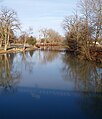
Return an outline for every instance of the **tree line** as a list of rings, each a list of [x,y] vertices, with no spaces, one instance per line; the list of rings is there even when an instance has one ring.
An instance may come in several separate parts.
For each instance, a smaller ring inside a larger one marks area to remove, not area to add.
[[[98,43],[102,44],[102,0],[80,0],[77,5],[78,6],[74,12],[74,14],[70,16],[65,17],[64,21],[63,22],[63,28],[65,29],[66,33],[66,40],[70,49],[71,49],[77,53],[80,53],[84,55],[87,59],[91,59],[92,58],[90,52],[90,48],[91,46],[95,47],[97,44]]]
[[[46,28],[40,29],[39,34],[39,36],[40,42],[47,43],[63,43],[64,39],[66,44],[66,41],[68,46],[68,47],[77,54],[83,54],[86,58],[91,59],[92,59],[90,52],[90,47],[95,47],[99,42],[102,43],[102,0],[79,0],[78,4],[76,5],[78,6],[74,12],[74,14],[70,16],[65,17],[63,21],[63,27],[66,32],[65,31],[65,36],[63,37],[57,32],[55,30]],[[17,16],[17,13],[13,10],[5,7],[0,9],[0,45],[1,49],[3,46],[4,50],[7,50],[9,48],[11,43],[19,43],[23,44],[24,48],[26,47],[26,44],[32,45],[36,44],[37,40],[36,39],[32,34],[33,33],[33,29],[32,28],[28,28],[28,30],[24,31],[22,31],[20,22]],[[18,39],[15,34],[17,31],[18,29],[21,33],[19,37]]]
[[[9,48],[11,43],[19,43],[23,44],[24,49],[26,45],[27,44],[32,45],[36,44],[37,40],[36,41],[36,37],[33,36],[33,28],[29,27],[27,30],[23,31],[21,28],[21,24],[17,16],[17,14],[13,9],[9,9],[5,7],[4,7],[0,9],[0,48],[2,48],[3,47],[5,51]],[[40,42],[46,43],[61,42],[63,38],[59,33],[52,29],[42,28],[44,29],[40,29],[39,34]],[[16,31],[17,33],[19,29],[20,33],[20,35],[18,39],[16,35],[15,36]]]

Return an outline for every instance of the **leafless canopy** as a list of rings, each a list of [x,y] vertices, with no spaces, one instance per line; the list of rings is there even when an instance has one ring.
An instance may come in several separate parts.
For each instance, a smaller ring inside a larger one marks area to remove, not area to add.
[[[7,48],[8,43],[9,45],[10,36],[13,34],[10,34],[14,32],[18,29],[20,29],[20,24],[17,17],[17,14],[14,10],[6,8],[7,7],[4,7],[0,9],[0,33],[2,41],[4,41],[5,45],[5,51]]]

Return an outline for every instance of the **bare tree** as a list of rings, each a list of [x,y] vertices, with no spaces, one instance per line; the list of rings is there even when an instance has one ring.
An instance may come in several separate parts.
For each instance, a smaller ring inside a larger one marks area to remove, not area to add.
[[[94,30],[94,34],[93,35],[95,38],[95,44],[96,46],[96,41],[97,43],[99,37],[102,38],[102,0],[92,0],[92,19]]]
[[[60,34],[54,30],[52,29],[48,29],[47,32],[48,38],[48,42],[58,43],[62,41],[62,38]]]
[[[66,33],[66,41],[68,45],[71,50],[77,52],[78,51],[79,53],[78,49],[79,51],[78,46],[79,48],[78,44],[80,43],[83,44],[83,39],[84,41],[83,37],[84,39],[84,34],[85,34],[83,30],[84,26],[84,23],[83,25],[81,18],[76,14],[78,13],[74,14],[73,16],[66,17],[63,22],[63,28],[65,29]]]
[[[52,43],[53,41],[53,43],[57,42],[57,43],[62,41],[62,37],[59,33],[54,30],[50,28],[51,29],[44,28],[46,29],[42,29],[40,30],[42,35],[42,38],[44,38],[44,43],[48,43],[46,42]]]
[[[95,41],[95,45],[98,40],[98,39],[102,37],[102,0],[81,0],[79,1],[79,5],[78,7],[80,11],[78,16],[77,12],[72,16],[70,16],[65,18],[63,24],[64,28],[66,31],[66,37],[67,41],[70,41],[70,47],[75,49],[74,50],[74,51],[77,50],[78,46],[77,48],[78,43],[82,43],[78,45],[82,46],[81,47],[81,53],[85,55],[87,59],[92,59],[90,52],[90,44],[93,39]]]
[[[6,8],[2,8],[0,11],[0,33],[2,38],[2,42],[3,40],[5,45],[4,47],[4,50],[7,50],[7,48],[10,42],[9,43],[10,39],[10,36],[11,34],[12,36],[11,31],[13,32],[20,28],[20,23],[18,21],[16,12],[14,10]]]
[[[98,41],[98,38],[102,36],[101,33],[102,35],[102,0],[80,0],[80,8],[82,16],[82,17],[85,21],[86,26],[85,31],[86,29],[86,40],[90,40],[89,37],[89,27],[90,25],[93,31],[91,35],[91,37],[94,37],[95,42],[95,46],[97,41]]]
[[[30,34],[31,36],[33,32],[33,28],[29,27],[28,30],[24,31],[22,31],[22,35],[20,36],[23,36],[24,40],[23,38],[23,49],[24,51],[26,47],[26,43],[29,36],[30,38]]]
[[[86,32],[85,35],[85,42],[86,40],[85,44],[86,48],[89,46],[87,46],[90,39],[89,40],[89,35],[90,31],[89,30],[89,26],[91,22],[91,0],[80,0],[79,7],[80,7],[81,15],[83,16],[81,16],[85,25],[85,27],[84,31]]]
[[[48,36],[47,28],[43,28],[42,30],[41,28],[39,32],[41,37],[42,38],[44,39],[44,44],[48,43],[47,42]]]

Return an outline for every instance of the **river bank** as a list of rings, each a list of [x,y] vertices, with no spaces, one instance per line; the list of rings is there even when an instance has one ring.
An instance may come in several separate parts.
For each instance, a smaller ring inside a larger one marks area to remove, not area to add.
[[[47,50],[51,51],[55,51],[64,52],[68,51],[68,47],[63,45],[53,46],[37,46],[39,45],[33,46],[26,46],[24,49],[22,45],[15,45],[10,47],[5,51],[2,47],[0,50],[0,54],[9,53],[23,52],[33,50],[45,50],[49,51]]]
[[[76,53],[75,55],[74,51],[72,51],[69,47],[62,45],[63,46],[59,45],[61,46],[42,46],[38,47],[36,46],[32,46],[24,48],[20,46],[12,47],[8,48],[6,51],[2,48],[1,50],[0,48],[0,54],[11,53],[24,52],[34,50],[41,50],[50,51],[65,52],[68,54],[74,54],[76,57]],[[86,58],[85,56],[80,54],[79,56],[78,54],[78,58],[82,60],[87,60],[98,63],[102,63],[102,47],[91,47],[90,50],[90,55],[91,59]]]
[[[0,49],[0,54],[11,53],[23,52],[32,50],[36,50],[38,48],[32,47],[30,48],[25,48],[27,49],[19,48],[11,48],[5,51],[4,49]]]

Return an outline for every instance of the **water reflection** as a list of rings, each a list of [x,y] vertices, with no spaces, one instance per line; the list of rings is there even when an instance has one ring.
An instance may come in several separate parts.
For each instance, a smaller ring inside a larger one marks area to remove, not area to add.
[[[42,118],[47,119],[52,119],[56,118],[61,119],[67,119],[69,118],[74,119],[78,118],[87,119],[101,119],[102,117],[101,111],[102,109],[102,79],[101,75],[102,73],[102,69],[94,64],[87,62],[81,62],[73,57],[67,55],[63,53],[48,51],[34,51],[29,52],[26,52],[14,54],[10,54],[0,55],[0,91],[2,92],[13,91],[13,95],[4,95],[0,94],[0,118],[5,118],[3,119],[12,118],[16,119],[20,118],[25,119],[31,118],[29,119],[35,119],[33,118],[40,119]],[[16,89],[16,94],[15,91],[15,87]]]
[[[102,106],[102,69],[99,64],[98,67],[95,63],[91,63],[87,61],[80,61],[72,56],[65,54],[63,57],[63,59],[64,65],[62,69],[63,75],[64,80],[67,81],[73,81],[75,85],[75,89],[74,89],[76,93],[79,93],[76,95],[80,95],[80,99],[77,100],[76,103],[82,111],[83,112],[87,115],[87,117],[91,119],[91,118],[95,119],[98,118],[102,118],[101,110]]]
[[[102,68],[96,66],[96,64],[88,62],[89,61],[80,61],[72,56],[65,54],[63,57],[63,59],[64,65],[62,70],[64,74],[63,75],[65,80],[73,80],[75,83],[75,88],[78,90],[86,92],[92,91],[93,93],[93,91],[96,92],[102,92]],[[70,75],[70,79],[69,77]]]
[[[37,87],[41,88],[42,88],[42,84],[44,88],[47,87],[52,88],[67,89],[69,90],[70,88],[68,87],[71,87],[71,90],[75,91],[86,92],[102,92],[102,67],[101,69],[98,65],[97,67],[96,64],[85,61],[80,61],[72,56],[67,55],[66,53],[64,54],[58,52],[50,51],[29,51],[31,52],[26,52],[14,54],[8,54],[0,55],[0,86],[4,88],[5,89],[9,89],[13,87],[15,87],[18,81],[20,85],[21,83],[20,79],[21,80],[22,78],[22,84],[25,84],[25,81],[27,85],[31,83],[33,87],[34,86],[37,85]],[[61,77],[61,73],[62,75],[64,77]],[[28,80],[29,78],[30,80],[30,81]],[[59,81],[56,80],[59,79]]]
[[[28,73],[31,73],[32,72],[34,63],[32,65],[32,58],[34,51],[33,53],[29,52],[23,52],[21,55],[20,53],[21,57],[21,62],[22,66],[24,66],[24,69],[30,72]],[[24,64],[25,65],[23,65],[23,64]]]
[[[53,61],[58,57],[59,53],[54,51],[39,51],[38,55],[39,57],[39,61],[43,64],[47,64],[48,62],[52,62]]]
[[[13,69],[13,64],[14,54],[3,54],[5,55],[0,55],[0,88],[3,88],[3,91],[15,90],[14,89],[16,85],[19,81],[20,77],[20,73]]]

